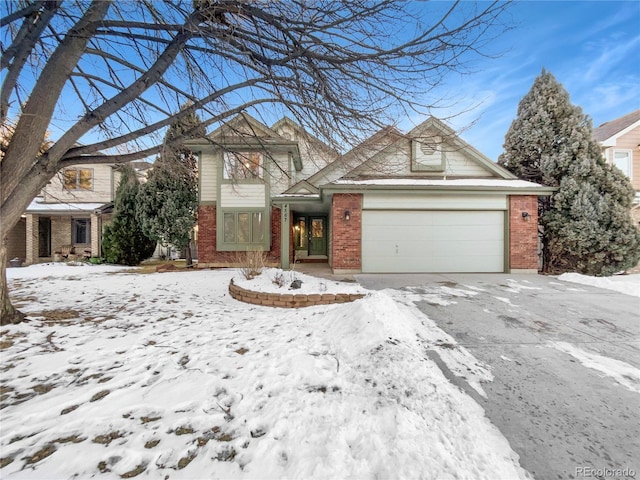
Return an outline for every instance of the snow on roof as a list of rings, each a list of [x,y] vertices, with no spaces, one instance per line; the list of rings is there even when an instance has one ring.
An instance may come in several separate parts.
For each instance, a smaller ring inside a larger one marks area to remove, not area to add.
[[[545,186],[535,183],[522,180],[496,179],[455,179],[449,180],[418,178],[389,178],[385,179],[370,179],[360,180],[340,179],[332,183],[335,185],[345,185],[364,186],[368,185],[391,186],[427,186],[476,187],[497,187],[520,188],[546,188]]]
[[[314,193],[283,193],[276,196],[279,197],[283,197],[302,198],[320,198],[320,194]]]
[[[105,204],[103,203],[47,203],[39,201],[39,199],[34,199],[25,211],[28,213],[38,212],[59,213],[88,212],[92,212]]]

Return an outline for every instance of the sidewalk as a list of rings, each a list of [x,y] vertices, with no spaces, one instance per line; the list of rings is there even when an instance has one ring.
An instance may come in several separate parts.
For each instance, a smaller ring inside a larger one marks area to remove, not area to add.
[[[291,271],[297,271],[309,275],[330,280],[348,282],[357,282],[353,274],[346,274],[334,275],[328,263],[297,263],[291,267]]]

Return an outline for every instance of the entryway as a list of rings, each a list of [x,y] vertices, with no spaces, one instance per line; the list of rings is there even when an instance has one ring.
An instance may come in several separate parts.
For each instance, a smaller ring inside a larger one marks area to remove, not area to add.
[[[296,259],[300,261],[316,261],[325,262],[327,259],[327,217],[315,215],[296,215],[294,223],[294,246],[296,254]]]
[[[43,257],[51,257],[51,217],[38,217],[38,256],[42,258]]]

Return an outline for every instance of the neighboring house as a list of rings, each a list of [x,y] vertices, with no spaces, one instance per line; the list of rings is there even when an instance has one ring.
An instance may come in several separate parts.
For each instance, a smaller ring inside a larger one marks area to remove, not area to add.
[[[116,166],[108,164],[86,164],[67,168],[58,172],[36,198],[30,204],[18,225],[10,233],[8,244],[9,259],[19,258],[27,264],[63,259],[101,256],[101,244],[103,228],[111,222],[115,193],[120,176]],[[134,162],[133,165],[141,178],[150,164],[143,162]]]
[[[435,118],[429,119],[405,135],[391,127],[385,128],[342,157],[287,118],[269,128],[248,115],[241,115],[203,139],[189,140],[188,145],[199,157],[198,265],[205,267],[228,266],[237,262],[239,251],[264,250],[271,262],[287,269],[294,261],[326,261],[335,273],[376,272],[538,272],[537,196],[550,194],[553,189],[518,179],[459,138],[451,129]]]
[[[606,160],[610,164],[616,166],[629,177],[636,194],[632,215],[637,226],[640,222],[640,109],[626,115],[603,124],[593,130],[593,137],[599,142]]]

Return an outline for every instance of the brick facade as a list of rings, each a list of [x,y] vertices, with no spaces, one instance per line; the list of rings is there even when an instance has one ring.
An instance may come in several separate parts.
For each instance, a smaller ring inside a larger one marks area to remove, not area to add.
[[[217,230],[216,219],[216,205],[199,205],[198,212],[198,264],[201,266],[211,266],[215,267],[230,266],[236,263],[238,254],[236,251],[217,251],[216,244],[216,234]],[[267,262],[271,265],[280,265],[280,254],[281,214],[280,210],[273,207],[271,211],[271,247],[269,252],[267,252]]]
[[[332,267],[334,271],[361,271],[362,263],[361,259],[362,251],[361,243],[362,237],[362,194],[334,194],[332,200],[331,230],[332,240],[331,244],[332,262]],[[345,212],[349,211],[349,220],[345,220]]]
[[[513,195],[509,197],[509,257],[511,270],[538,270],[538,203],[537,196],[533,195]],[[523,212],[529,213],[526,219],[522,216]]]

